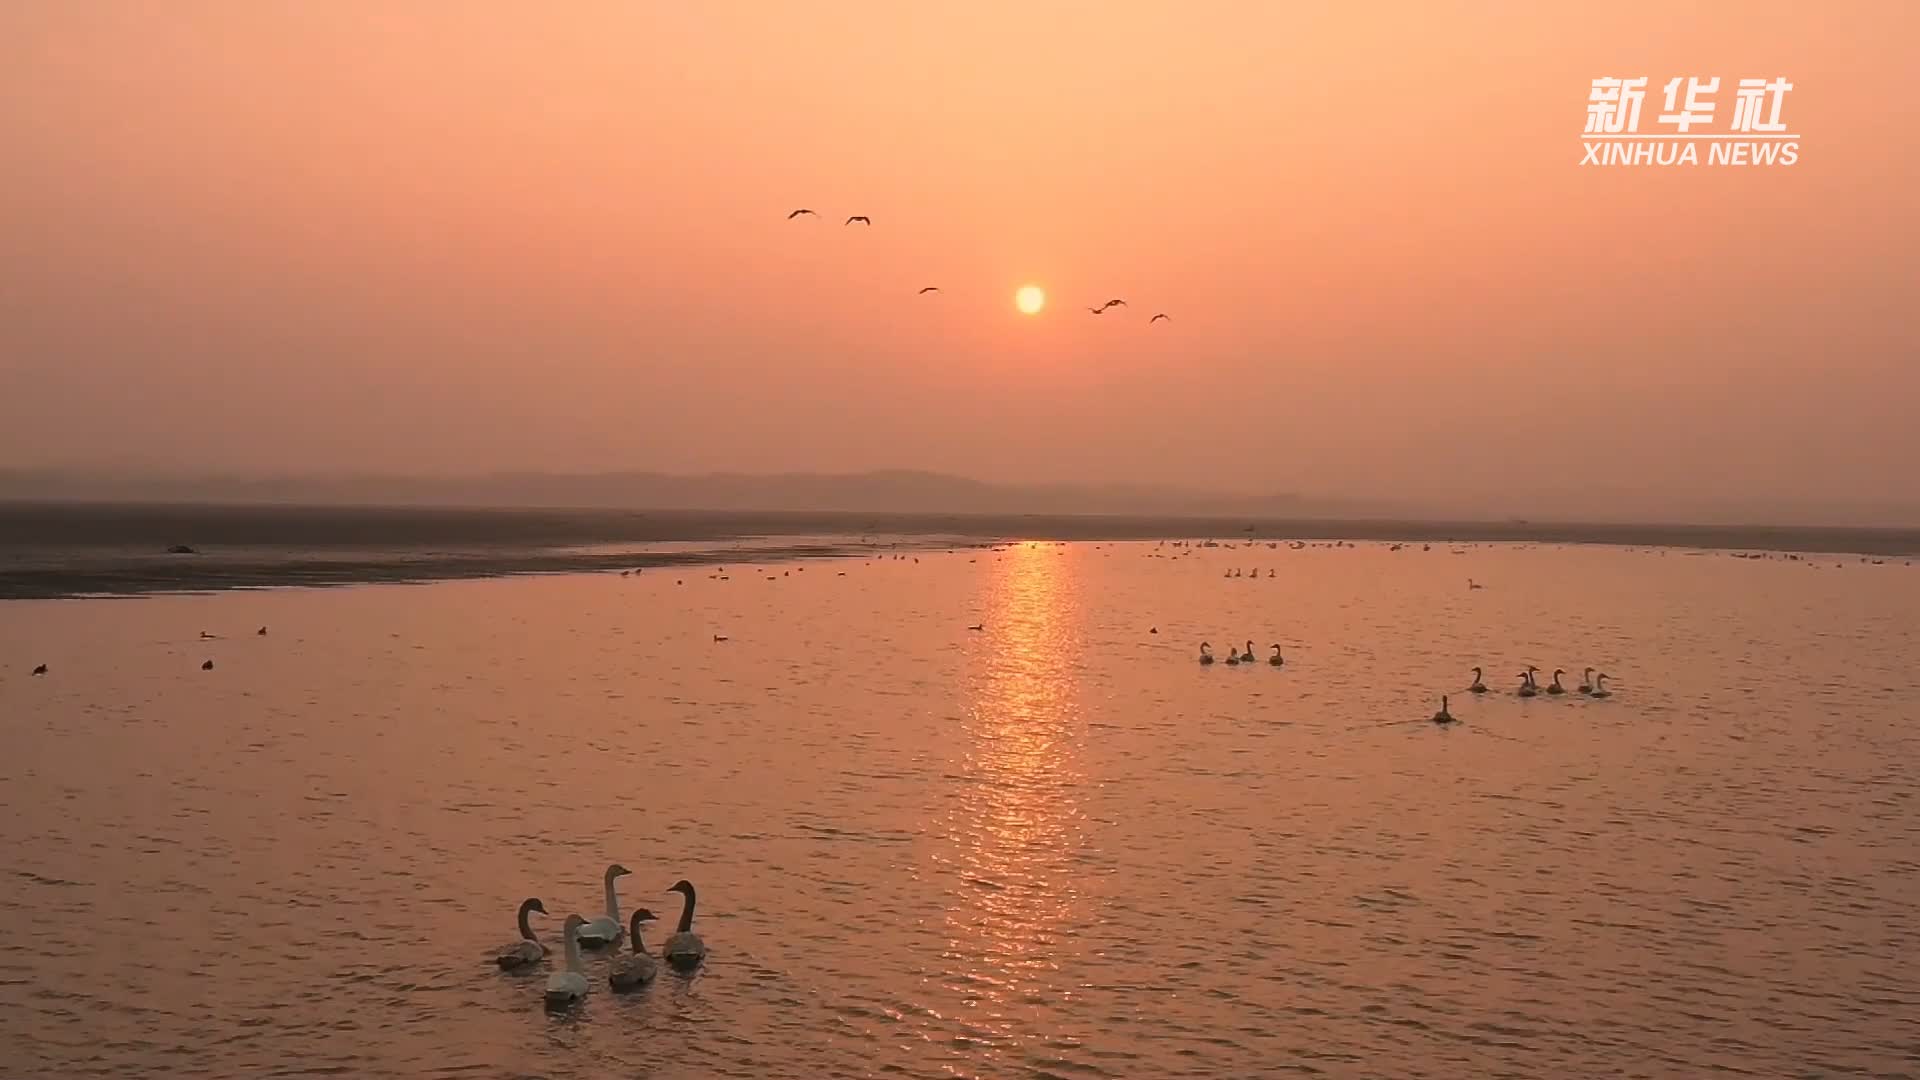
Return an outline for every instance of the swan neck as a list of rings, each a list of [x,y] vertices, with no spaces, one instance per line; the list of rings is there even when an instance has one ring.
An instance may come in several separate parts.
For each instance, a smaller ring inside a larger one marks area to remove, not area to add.
[[[685,903],[678,923],[677,932],[686,933],[691,931],[694,916],[696,899],[694,890],[690,885],[685,892]]]
[[[576,926],[565,935],[565,958],[567,971],[584,974],[584,968],[578,938],[578,927]]]
[[[607,915],[617,926],[620,922],[620,915],[614,875],[609,874],[605,881],[605,902]]]
[[[529,924],[529,916],[532,908],[530,903],[522,903],[517,915],[517,927],[522,938],[531,941],[537,940]]]

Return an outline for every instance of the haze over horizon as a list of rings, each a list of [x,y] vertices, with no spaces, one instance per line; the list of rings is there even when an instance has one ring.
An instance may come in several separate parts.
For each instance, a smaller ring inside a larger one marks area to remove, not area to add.
[[[919,471],[666,474],[637,471],[554,473],[519,471],[439,475],[266,473],[156,473],[137,470],[0,470],[0,509],[8,503],[90,503],[669,511],[878,513],[882,514],[1069,517],[1112,516],[1145,519],[1454,522],[1555,522],[1609,525],[1920,528],[1920,504],[1813,501],[1788,505],[1725,498],[1691,499],[1681,505],[1627,489],[1566,493],[1510,493],[1504,500],[1463,505],[1430,500],[1377,500],[1293,491],[1239,492],[1174,485],[991,483],[968,477]]]
[[[748,7],[255,5],[214,1],[160,8],[85,3],[0,8],[0,140],[10,160],[0,200],[0,468],[231,475],[931,472],[1003,485],[1125,486],[1447,508],[1469,517],[1546,511],[1596,519],[1849,516],[1913,525],[1920,502],[1920,324],[1910,306],[1920,275],[1920,160],[1908,121],[1907,59],[1920,17],[1908,4],[1857,4],[1844,19],[1784,1],[1689,11],[1644,2],[1568,9],[1289,8],[1274,4]],[[1720,76],[1723,119],[1741,76],[1785,77],[1801,161],[1789,168],[1582,169],[1579,140],[1593,77],[1648,75],[1647,129],[1668,76]],[[1033,283],[1049,294],[1038,316],[1016,312],[1013,291]],[[1130,305],[1095,318],[1083,308],[1118,295]]]

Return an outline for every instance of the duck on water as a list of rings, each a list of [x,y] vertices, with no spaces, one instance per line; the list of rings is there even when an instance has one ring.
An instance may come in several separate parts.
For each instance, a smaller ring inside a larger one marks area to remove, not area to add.
[[[589,987],[580,950],[579,933],[586,920],[578,914],[571,914],[566,918],[563,929],[565,968],[550,975],[544,991],[545,1002],[550,1008],[561,1008],[575,1004],[587,995]]]
[[[657,918],[649,909],[642,908],[635,911],[631,918],[629,933],[631,952],[616,959],[610,967],[608,977],[610,987],[615,990],[629,990],[641,987],[652,981],[657,974],[658,964],[645,950],[642,940],[642,925]]]
[[[616,862],[608,866],[604,875],[604,892],[606,915],[584,923],[579,936],[582,946],[596,948],[617,944],[623,931],[615,882],[618,877],[630,874],[629,870]]]
[[[529,915],[536,913],[545,916],[547,912],[539,898],[527,898],[519,907],[516,919],[520,939],[499,949],[495,957],[497,965],[503,970],[519,970],[536,964],[547,956],[548,950],[540,943],[529,925]]]
[[[683,908],[675,933],[666,939],[662,955],[667,964],[677,971],[688,972],[699,966],[706,954],[704,942],[692,929],[695,911],[696,897],[694,886],[687,880],[681,879],[667,891],[680,893],[684,898]]]

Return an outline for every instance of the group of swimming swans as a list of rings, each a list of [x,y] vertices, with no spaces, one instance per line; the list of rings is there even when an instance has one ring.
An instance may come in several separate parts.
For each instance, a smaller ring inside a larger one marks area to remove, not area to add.
[[[1603,672],[1596,674],[1595,668],[1584,668],[1583,682],[1574,690],[1579,694],[1598,699],[1610,698],[1611,693],[1604,684],[1611,677]],[[1516,692],[1517,697],[1530,698],[1543,692],[1533,677],[1540,670],[1530,664],[1526,670],[1518,674],[1520,685]],[[1561,683],[1560,677],[1566,673],[1565,669],[1554,669],[1550,685],[1543,691],[1549,695],[1559,696],[1569,692]],[[1433,723],[1446,724],[1457,722],[1448,709],[1449,696],[1442,695],[1441,708],[1431,719]],[[1476,666],[1472,669],[1474,678],[1467,691],[1476,694],[1485,694],[1490,690],[1482,681],[1482,668]]]
[[[1253,664],[1257,662],[1252,641],[1247,640],[1244,654],[1230,648],[1229,657],[1224,661],[1228,665]],[[1210,665],[1216,662],[1210,644],[1203,641],[1200,645],[1199,664]],[[1270,646],[1274,654],[1266,660],[1271,667],[1282,667],[1285,663],[1280,644],[1276,643]]]
[[[544,994],[548,1006],[569,1006],[585,997],[589,989],[581,949],[618,945],[624,931],[631,943],[631,953],[617,956],[608,970],[608,984],[615,991],[638,989],[654,980],[659,966],[642,944],[642,925],[658,918],[644,907],[633,912],[629,922],[623,927],[615,881],[631,872],[617,863],[608,866],[604,876],[606,915],[590,920],[578,914],[569,914],[563,924],[564,969],[549,975]],[[703,961],[706,951],[703,941],[692,929],[696,896],[694,886],[683,878],[666,891],[681,893],[684,902],[676,932],[667,938],[661,950],[661,960],[678,972],[690,973]],[[530,914],[548,914],[539,898],[528,898],[519,907],[516,920],[519,938],[496,952],[495,961],[503,971],[527,970],[546,958],[549,950],[538,939],[529,925]]]
[[[1593,667],[1584,668],[1583,681],[1575,690],[1582,695],[1599,698],[1611,697],[1611,692],[1605,688],[1605,681],[1611,677],[1603,672],[1597,674]],[[1517,675],[1521,683],[1515,694],[1520,697],[1532,697],[1542,692],[1533,676],[1541,669],[1530,665],[1525,670]],[[1565,669],[1555,669],[1551,678],[1551,683],[1543,692],[1553,696],[1565,695],[1568,691],[1561,683],[1561,676],[1567,673]],[[1482,668],[1473,667],[1474,681],[1467,689],[1474,694],[1488,693],[1488,689],[1482,681]]]

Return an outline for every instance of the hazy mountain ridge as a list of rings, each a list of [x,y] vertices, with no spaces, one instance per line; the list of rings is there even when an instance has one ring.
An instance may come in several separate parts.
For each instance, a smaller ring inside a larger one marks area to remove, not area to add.
[[[0,500],[81,502],[673,511],[1099,516],[1273,520],[1346,520],[1503,521],[1896,528],[1920,527],[1920,502],[1893,497],[1877,500],[1686,498],[1663,491],[1623,487],[1509,492],[1497,495],[1395,499],[1289,493],[1249,494],[1146,485],[1049,483],[1005,484],[928,471],[880,470],[853,473],[679,474],[632,471],[589,473],[506,472],[460,476],[344,474],[288,474],[142,473],[131,468],[0,469]]]
[[[838,474],[817,473],[677,475],[634,471],[587,474],[499,473],[461,477],[337,475],[136,475],[80,470],[0,470],[0,499],[118,502],[161,502],[740,511],[830,511],[952,514],[1128,515],[1371,518],[1404,515],[1406,508],[1383,502],[1283,494],[1245,495],[1142,486],[1056,484],[1004,485],[944,474],[901,470]]]

